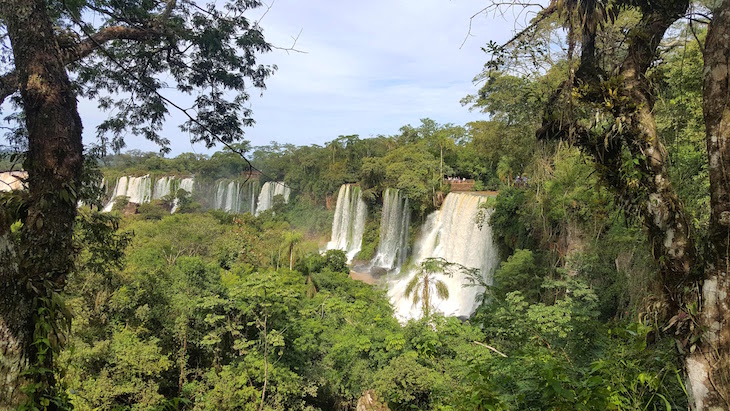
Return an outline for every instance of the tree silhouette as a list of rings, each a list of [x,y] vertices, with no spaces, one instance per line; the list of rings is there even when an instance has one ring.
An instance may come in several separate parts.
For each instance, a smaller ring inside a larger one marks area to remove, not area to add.
[[[442,258],[429,258],[418,264],[418,270],[406,287],[405,294],[406,298],[411,298],[414,306],[421,304],[423,315],[426,319],[430,318],[432,310],[433,293],[436,292],[435,296],[443,300],[449,298],[448,285],[438,277],[444,275],[451,277],[457,271],[465,271],[469,272],[474,271],[457,263],[452,263]]]

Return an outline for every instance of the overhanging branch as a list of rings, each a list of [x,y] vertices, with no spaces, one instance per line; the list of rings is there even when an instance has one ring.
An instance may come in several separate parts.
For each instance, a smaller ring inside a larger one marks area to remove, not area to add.
[[[64,55],[62,57],[65,65],[71,64],[80,60],[88,56],[98,49],[101,45],[110,41],[117,40],[144,41],[160,37],[165,33],[162,29],[150,28],[136,28],[125,26],[109,26],[95,33],[83,40],[73,47],[68,49],[64,49]],[[17,73],[13,71],[0,77],[0,104],[17,91],[19,86]]]

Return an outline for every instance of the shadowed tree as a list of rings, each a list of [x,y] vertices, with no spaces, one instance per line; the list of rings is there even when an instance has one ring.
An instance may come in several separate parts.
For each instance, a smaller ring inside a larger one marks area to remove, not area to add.
[[[3,195],[0,199],[0,237],[4,246],[0,250],[0,376],[0,409],[15,408],[26,400],[37,406],[54,401],[56,380],[53,366],[68,319],[59,296],[73,267],[75,250],[72,237],[77,202],[81,198],[83,154],[82,125],[76,103],[78,95],[96,101],[101,109],[113,113],[96,130],[104,147],[122,149],[127,131],[160,144],[163,152],[169,151],[169,141],[159,133],[171,109],[182,111],[187,120],[179,126],[190,134],[192,141],[211,147],[217,143],[230,144],[242,139],[244,127],[254,123],[247,105],[250,87],[262,87],[274,68],[257,64],[257,55],[271,49],[257,23],[246,16],[262,4],[255,0],[232,0],[220,5],[181,0],[139,2],[4,0],[0,3],[0,25],[6,40],[1,59],[0,103],[10,97],[23,115],[17,116],[27,136],[27,150],[23,166],[28,173],[28,192]],[[179,95],[190,95],[186,110],[162,94],[174,88]],[[10,227],[18,221],[19,230],[11,232]],[[82,21],[93,14],[93,23]]]
[[[689,0],[623,1],[601,1],[553,1],[538,11],[529,25],[504,44],[490,43],[487,48],[494,54],[481,78],[491,78],[492,70],[541,77],[546,74],[533,68],[548,66],[547,74],[561,78],[561,82],[542,103],[543,121],[536,134],[539,139],[571,142],[592,158],[599,178],[615,193],[617,201],[629,216],[638,217],[643,224],[654,256],[660,269],[660,283],[665,295],[667,327],[680,336],[679,345],[686,356],[686,369],[694,410],[730,409],[730,328],[728,310],[730,303],[730,280],[727,251],[730,235],[730,183],[724,171],[729,167],[730,103],[728,89],[728,67],[730,63],[730,0],[712,2],[707,13],[693,13],[701,4],[690,6]],[[654,118],[654,89],[651,69],[664,63],[662,42],[671,32],[670,27],[688,16],[692,21],[703,20],[710,25],[704,47],[704,67],[703,104],[709,168],[711,217],[709,223],[709,243],[703,253],[697,249],[698,242],[684,206],[671,182],[668,170],[669,158]],[[549,44],[543,35],[558,28],[567,42],[557,65],[552,53],[544,54]],[[493,2],[485,11],[496,11],[503,3]],[[699,317],[694,307],[702,307]],[[483,93],[489,94],[488,81]]]

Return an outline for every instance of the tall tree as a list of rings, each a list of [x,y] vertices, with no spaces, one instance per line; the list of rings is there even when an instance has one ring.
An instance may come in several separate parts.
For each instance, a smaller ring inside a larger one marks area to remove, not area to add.
[[[165,152],[169,141],[159,133],[171,107],[182,110],[188,119],[181,127],[208,147],[217,143],[230,144],[241,139],[244,127],[254,123],[246,104],[249,86],[262,87],[274,68],[257,64],[256,54],[270,50],[259,25],[244,15],[262,4],[256,0],[231,0],[222,6],[179,0],[142,2],[3,0],[0,15],[12,52],[2,60],[9,61],[0,80],[0,102],[11,96],[22,110],[28,150],[23,166],[28,172],[28,192],[3,195],[0,210],[0,236],[5,244],[0,251],[0,288],[0,376],[0,409],[14,408],[27,400],[40,405],[54,402],[54,356],[63,339],[63,329],[68,320],[59,297],[75,259],[72,235],[77,203],[80,198],[83,160],[82,124],[76,105],[77,94],[97,100],[101,109],[115,109],[114,114],[97,129],[102,143],[116,149],[123,148],[125,129],[160,144]],[[185,110],[160,92],[170,86],[159,79],[169,76],[178,92],[193,96],[193,109]],[[95,25],[82,21],[82,17],[95,14]],[[72,83],[67,72],[74,72]],[[11,232],[11,224],[20,228]]]
[[[302,233],[297,231],[289,230],[282,233],[282,246],[287,248],[288,252],[289,262],[289,269],[292,270],[293,269],[294,255],[294,250],[297,245],[302,241],[303,237]]]
[[[695,409],[730,409],[730,311],[730,224],[730,176],[727,171],[730,167],[730,51],[730,0],[723,0],[713,12],[713,17],[708,30],[704,52],[704,65],[703,104],[709,165],[711,217],[709,227],[709,240],[702,290],[702,302],[701,323],[705,331],[700,347],[688,356],[687,363]]]
[[[552,59],[552,53],[545,54],[542,34],[555,28],[555,21],[561,22],[567,44],[560,62],[548,61],[548,76],[555,76],[555,68],[561,72],[562,82],[543,104],[543,122],[537,133],[538,138],[573,142],[592,158],[598,175],[612,189],[623,209],[643,222],[652,250],[660,268],[660,281],[666,297],[666,317],[686,345],[688,381],[696,410],[730,408],[730,379],[728,375],[730,353],[730,328],[728,323],[728,244],[730,240],[730,183],[723,171],[727,167],[728,133],[728,65],[730,54],[726,38],[730,27],[729,1],[715,2],[705,48],[704,112],[706,128],[711,191],[710,247],[705,255],[699,253],[687,214],[668,173],[669,156],[658,133],[653,110],[655,100],[650,69],[660,63],[661,45],[671,26],[686,16],[690,8],[689,0],[629,1],[613,2],[553,1],[539,11],[529,26],[503,45],[491,43],[488,48],[495,54],[487,69],[505,70],[508,62],[513,69],[522,70],[526,50],[528,60]],[[699,302],[702,309],[699,328],[691,327],[693,316],[692,306]],[[489,11],[500,6],[495,1]]]

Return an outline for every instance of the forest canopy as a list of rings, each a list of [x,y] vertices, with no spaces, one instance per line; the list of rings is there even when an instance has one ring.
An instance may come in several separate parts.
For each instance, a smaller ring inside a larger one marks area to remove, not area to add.
[[[186,1],[127,3],[49,3],[38,0],[16,0],[0,11],[9,44],[0,96],[15,103],[17,153],[2,160],[4,169],[22,160],[27,189],[0,192],[0,375],[0,409],[192,409],[310,410],[353,409],[368,401],[373,409],[486,410],[561,409],[722,409],[730,407],[730,337],[727,321],[730,184],[723,170],[730,165],[728,79],[730,2],[558,2],[511,5],[535,9],[530,25],[504,44],[487,42],[484,71],[476,75],[477,90],[461,102],[486,118],[461,125],[425,119],[387,136],[341,135],[322,145],[271,144],[252,148],[242,131],[254,122],[247,104],[250,86],[261,88],[275,67],[258,64],[257,56],[271,49],[258,23],[245,17],[258,1],[231,1],[222,7]],[[449,295],[445,280],[464,268],[436,258],[414,261],[417,239],[455,188],[481,196],[474,224],[498,250],[494,271],[471,275],[463,287],[477,287],[474,312],[464,318],[446,317],[431,302]],[[371,285],[353,279],[355,268],[371,261],[385,234],[381,225],[388,188],[407,198],[404,272],[414,273],[405,293],[422,317],[398,322],[387,284]],[[224,180],[252,184],[277,183],[291,190],[291,199],[276,198],[264,213],[227,213],[206,205],[204,189]],[[353,184],[368,207],[360,249],[350,267],[343,250],[323,251],[333,229],[335,197],[342,184]],[[99,213],[114,180],[142,175],[195,177],[197,189]],[[167,137],[160,135],[161,125],[175,104],[163,96],[160,74],[170,75],[178,92],[194,95],[195,108],[182,126],[196,140],[223,150],[210,155],[183,154],[166,159]],[[105,153],[82,146],[78,96],[90,97],[114,113],[98,129]],[[126,130],[161,144],[163,154],[134,151],[104,156],[123,147]],[[94,25],[81,21],[92,10],[104,17]],[[482,12],[500,11],[501,3],[491,3]]]

